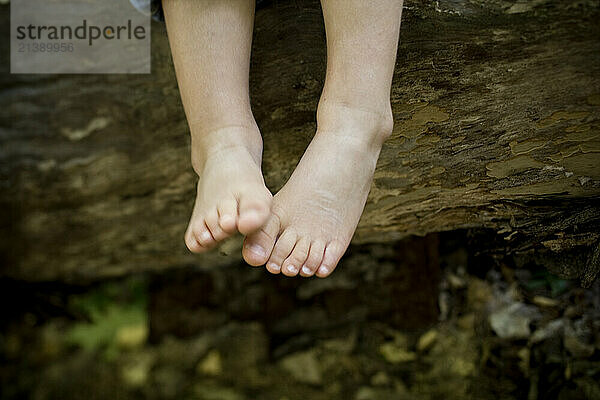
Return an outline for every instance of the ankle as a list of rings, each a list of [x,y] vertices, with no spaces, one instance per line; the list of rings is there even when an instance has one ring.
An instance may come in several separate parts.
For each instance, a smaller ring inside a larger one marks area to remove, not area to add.
[[[372,108],[357,106],[344,102],[335,102],[322,99],[319,103],[317,114],[317,121],[318,131],[325,132],[338,132],[349,138],[354,138],[363,141],[367,144],[379,149],[392,133],[393,125],[393,114],[389,103],[383,107],[376,108]]]
[[[223,126],[215,129],[207,130],[192,129],[191,136],[191,150],[192,166],[196,172],[201,171],[206,161],[213,157],[216,157],[224,153],[239,151],[247,151],[259,166],[262,160],[262,138],[256,124],[250,125],[239,125]]]

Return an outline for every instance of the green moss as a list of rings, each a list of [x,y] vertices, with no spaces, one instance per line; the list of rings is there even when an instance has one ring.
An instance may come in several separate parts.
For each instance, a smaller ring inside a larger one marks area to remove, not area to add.
[[[118,347],[115,339],[118,331],[124,328],[132,326],[146,325],[148,320],[146,308],[146,287],[143,281],[132,280],[122,284],[106,284],[82,296],[75,297],[72,301],[73,306],[88,317],[89,322],[77,322],[69,330],[66,335],[67,342],[91,352],[102,351],[107,358],[114,358],[118,353]]]

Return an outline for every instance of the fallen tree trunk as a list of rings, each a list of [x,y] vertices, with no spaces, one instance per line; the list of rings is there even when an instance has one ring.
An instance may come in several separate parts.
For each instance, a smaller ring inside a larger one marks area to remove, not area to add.
[[[517,2],[484,1],[406,2],[392,96],[395,124],[393,135],[383,150],[367,206],[355,237],[354,242],[387,242],[414,235],[468,228],[490,228],[506,238],[503,251],[536,251],[553,259],[548,265],[556,272],[589,285],[599,269],[600,183],[600,37],[598,2]],[[195,177],[190,167],[188,132],[178,93],[163,25],[153,24],[152,75],[2,75],[0,102],[1,134],[2,275],[25,279],[78,281],[192,264],[209,269],[239,258],[240,238],[228,242],[208,255],[194,256],[186,251],[182,238],[195,193]],[[318,1],[279,1],[257,11],[251,77],[252,104],[265,141],[264,170],[267,185],[275,192],[288,178],[315,130],[315,109],[324,78],[325,58],[324,31]],[[0,5],[1,22],[8,27],[9,9]],[[2,54],[8,54],[8,34],[1,39]]]

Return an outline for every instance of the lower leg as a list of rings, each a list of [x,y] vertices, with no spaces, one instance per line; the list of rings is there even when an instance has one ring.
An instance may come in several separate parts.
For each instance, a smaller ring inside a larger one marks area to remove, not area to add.
[[[402,0],[376,0],[367,2],[360,0],[322,0],[322,5],[327,37],[327,67],[325,83],[318,109],[317,121],[319,131],[343,130],[346,113],[354,114],[374,131],[381,134],[383,140],[390,132],[393,124],[390,103],[390,92],[395,63],[401,18]]]
[[[251,112],[249,96],[249,69],[254,10],[253,0],[163,0],[167,29],[181,96],[188,121],[194,139],[205,133],[209,133],[228,126],[239,126],[255,128],[255,122]]]
[[[328,276],[336,266],[351,240],[366,202],[378,156],[383,142],[391,132],[393,122],[389,98],[396,53],[402,6],[402,0],[322,0],[327,38],[328,55],[326,81],[317,114],[317,133],[288,182],[275,197],[271,216],[263,228],[246,240],[243,257],[252,265],[266,263],[268,271],[293,276],[299,273],[303,276]]]
[[[254,0],[164,0],[163,4],[170,43],[181,96],[191,133],[192,166],[199,176],[198,191],[193,213],[185,237],[186,245],[194,252],[200,252],[211,247],[217,242],[238,230],[244,233],[249,233],[259,228],[269,215],[271,196],[265,187],[260,168],[262,153],[262,141],[250,107],[248,80],[254,8]]]

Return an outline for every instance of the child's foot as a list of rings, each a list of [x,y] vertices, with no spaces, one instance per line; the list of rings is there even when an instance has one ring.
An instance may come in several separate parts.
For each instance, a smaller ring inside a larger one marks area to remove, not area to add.
[[[218,242],[238,231],[246,235],[256,231],[264,224],[270,213],[272,198],[270,191],[265,186],[261,171],[262,143],[259,132],[255,128],[229,127],[206,134],[192,136],[192,164],[199,177],[196,200],[191,218],[185,234],[186,245],[192,252],[199,253],[212,247]]]
[[[332,108],[326,115],[320,109],[318,119],[319,127],[315,136],[288,182],[275,196],[271,216],[261,229],[246,239],[243,251],[244,258],[249,264],[257,266],[264,264],[271,273],[282,273],[288,276],[296,275],[326,277],[331,273],[344,253],[352,237],[361,216],[370,188],[376,164],[383,141],[391,133],[392,116],[382,118],[372,113],[341,106]],[[327,118],[334,111],[335,116]]]

